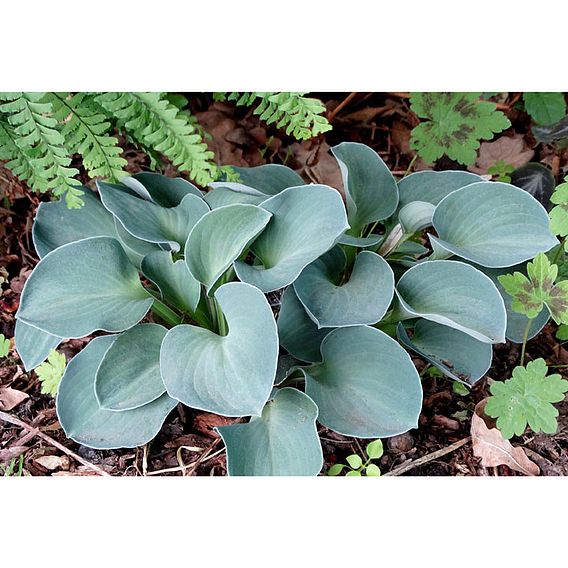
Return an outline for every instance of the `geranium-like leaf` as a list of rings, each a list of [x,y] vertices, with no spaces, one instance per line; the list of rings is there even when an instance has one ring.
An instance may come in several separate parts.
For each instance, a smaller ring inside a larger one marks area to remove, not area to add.
[[[160,325],[152,323],[137,325],[118,336],[105,354],[96,375],[95,384],[95,395],[102,409],[118,411],[131,410],[140,407],[157,399],[167,391],[160,375],[160,348],[163,339],[167,333],[167,329]]]
[[[267,402],[260,417],[253,417],[248,424],[236,424],[217,428],[225,444],[227,451],[227,468],[230,476],[316,476],[323,466],[323,455],[315,424],[318,412],[317,406],[307,395],[293,388],[285,388],[275,392],[274,396]]]
[[[422,389],[418,374],[409,356],[396,341],[375,328],[362,326],[336,329],[329,333],[323,341],[321,347],[323,362],[303,369],[306,379],[306,392],[319,408],[319,423],[341,434],[366,438],[389,437],[405,432],[416,427],[422,403]]]
[[[416,201],[427,202],[433,205],[438,205],[439,202],[450,193],[472,183],[484,181],[479,175],[464,171],[455,171],[451,170],[443,171],[438,171],[427,170],[413,173],[405,177],[398,182],[398,186],[400,197],[399,208],[401,208],[409,203]]]
[[[304,269],[294,284],[296,294],[310,316],[319,328],[340,327],[373,324],[381,320],[388,309],[394,294],[394,275],[388,263],[380,256],[374,252],[364,251],[357,255],[349,280],[343,283],[340,281],[346,264],[345,254],[339,246],[334,248]]]
[[[523,434],[527,425],[536,433],[541,431],[550,434],[557,432],[557,421],[558,411],[551,403],[564,401],[564,393],[568,391],[568,381],[564,380],[559,373],[547,376],[548,368],[544,360],[540,358],[528,363],[526,367],[518,366],[514,369],[512,378],[503,382],[494,382],[490,388],[492,395],[488,400],[485,409],[486,414],[497,419],[497,426],[505,438],[509,439],[515,435],[519,436]]]
[[[161,374],[169,394],[190,407],[227,416],[259,415],[270,394],[275,377],[278,355],[278,335],[271,309],[263,294],[257,289],[247,284],[235,282],[223,285],[216,290],[215,297],[221,308],[228,324],[228,335],[221,336],[205,329],[189,325],[179,325],[170,330],[163,341],[161,352]]]
[[[180,204],[186,195],[191,194],[201,198],[202,194],[194,185],[182,178],[171,178],[157,173],[149,172],[141,172],[129,177],[122,178],[121,182],[133,190],[144,199],[154,202],[164,207],[175,207]]]
[[[96,330],[116,332],[128,329],[140,321],[151,307],[153,300],[149,293],[142,287],[137,271],[132,265],[118,240],[108,237],[92,237],[64,245],[47,254],[37,265],[25,284],[17,317],[24,322],[58,337],[77,338],[86,336]]]
[[[98,182],[98,186],[104,206],[113,213],[128,232],[139,239],[169,247],[171,250],[178,251],[184,245],[189,233],[198,220],[209,211],[209,207],[203,199],[192,194],[185,195],[180,204],[174,207],[165,207],[141,198],[128,188],[121,186]]]
[[[486,267],[502,267],[511,266],[532,258],[540,252],[545,252],[559,243],[550,231],[548,216],[542,205],[526,192],[509,184],[498,182],[481,182],[466,186],[451,193],[439,203],[433,217],[433,225],[439,237],[429,236],[437,258],[447,258],[453,254]]]
[[[174,262],[170,251],[155,251],[144,257],[141,266],[142,273],[159,288],[163,299],[185,312],[194,312],[199,302],[201,289],[200,284],[191,274],[185,262],[181,259]]]
[[[408,270],[397,283],[396,292],[403,309],[410,317],[421,317],[459,330],[485,343],[499,343],[505,341],[506,313],[502,298],[491,279],[478,270],[467,264],[455,261],[427,261],[418,264]]]
[[[563,92],[524,92],[523,99],[527,113],[532,117],[537,124],[550,125],[559,121],[566,115],[566,104]]]
[[[250,265],[240,261],[235,262],[235,270],[240,280],[256,286],[265,293],[285,287],[294,281],[305,267],[332,247],[340,236],[348,227],[344,206],[339,192],[325,185],[305,185],[286,189],[262,203],[262,208],[271,213],[272,217],[266,228],[251,246],[252,250],[261,264]]]
[[[51,251],[65,244],[94,236],[116,236],[113,214],[107,211],[95,194],[89,188],[84,188],[84,193],[81,198],[85,204],[80,208],[68,209],[65,200],[61,200],[53,202],[41,202],[38,208],[32,230],[33,241],[38,256],[42,258]]]
[[[29,371],[35,368],[46,359],[52,349],[54,349],[61,343],[62,338],[48,333],[27,324],[20,320],[16,320],[15,332],[14,337],[15,347],[24,365],[25,370]],[[74,209],[71,211],[78,211],[78,209]]]
[[[131,448],[143,445],[155,437],[167,416],[177,403],[166,394],[154,401],[137,409],[120,412],[115,412],[101,409],[95,395],[94,384],[97,370],[105,354],[115,340],[117,336],[102,336],[94,339],[77,355],[69,362],[59,387],[56,404],[58,419],[67,436],[80,444],[97,449]]]
[[[329,333],[329,329],[319,329],[309,316],[295,293],[293,286],[289,286],[284,293],[281,300],[281,305],[277,325],[281,345],[293,356],[307,362],[317,362],[321,361],[320,345],[324,337]]]
[[[272,215],[264,209],[250,204],[235,204],[222,207],[209,212],[195,225],[188,237],[185,248],[185,261],[192,275],[209,290],[221,276],[268,224]]]
[[[342,175],[346,198],[349,223],[354,231],[358,232],[367,224],[385,219],[392,215],[396,210],[399,198],[397,184],[395,179],[386,165],[376,152],[366,145],[352,142],[344,142],[331,148],[332,153],[338,162]]]
[[[447,376],[457,381],[472,385],[478,380],[483,377],[490,367],[492,358],[492,348],[490,344],[481,342],[462,332],[447,326],[423,319],[419,319],[414,326],[412,338],[410,338],[402,323],[398,323],[397,335],[400,342],[417,353],[439,369]]]

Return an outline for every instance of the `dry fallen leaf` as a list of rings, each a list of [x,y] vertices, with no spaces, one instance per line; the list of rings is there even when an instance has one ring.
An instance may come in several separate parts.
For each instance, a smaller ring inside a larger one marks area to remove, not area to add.
[[[51,471],[60,468],[65,469],[69,469],[69,459],[67,456],[63,456],[47,455],[47,456],[38,457],[34,461],[47,469]]]
[[[503,136],[493,142],[482,142],[480,148],[478,158],[475,165],[468,168],[469,171],[480,174],[486,174],[488,169],[496,164],[496,162],[501,161],[516,168],[523,166],[530,161],[534,154],[534,151],[528,148],[525,143],[524,138],[520,133],[513,136]]]
[[[301,142],[295,142],[290,147],[293,156],[292,163],[286,164],[296,170],[299,175],[313,183],[319,183],[328,185],[338,190],[343,194],[343,183],[340,169],[338,163],[329,151],[330,147],[325,141],[320,144],[314,144],[312,140]]]
[[[525,453],[521,447],[513,447],[509,441],[504,439],[500,431],[496,428],[489,428],[486,423],[483,417],[483,413],[487,399],[484,399],[476,405],[471,424],[471,431],[473,451],[474,455],[481,458],[481,465],[485,467],[494,467],[500,465],[505,465],[516,471],[520,472],[526,475],[539,475],[540,471],[539,467],[527,457]]]
[[[0,410],[6,411],[10,411],[30,396],[25,393],[8,387],[5,388],[0,388]]]
[[[228,418],[214,414],[205,412],[200,412],[195,414],[193,428],[197,431],[206,436],[218,439],[219,435],[214,429],[216,427],[234,424],[236,420],[233,418]]]

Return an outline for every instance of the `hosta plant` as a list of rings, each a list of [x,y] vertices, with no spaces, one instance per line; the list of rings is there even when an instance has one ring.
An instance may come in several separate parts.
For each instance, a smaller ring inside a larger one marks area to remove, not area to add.
[[[366,145],[345,142],[331,149],[343,174],[344,193],[325,185],[308,185],[292,170],[279,164],[237,169],[240,182],[215,182],[205,195],[187,181],[146,173],[123,179],[123,185],[98,182],[98,194],[86,191],[84,208],[69,211],[62,202],[40,204],[33,228],[34,245],[41,259],[25,284],[17,317],[16,347],[27,368],[36,367],[63,338],[77,338],[100,332],[67,366],[57,394],[57,414],[66,435],[81,444],[100,449],[139,446],[151,440],[177,404],[242,420],[218,429],[226,447],[229,475],[316,475],[323,465],[316,423],[349,437],[387,438],[417,427],[422,401],[421,381],[408,351],[417,353],[453,380],[472,385],[489,369],[493,344],[522,336],[527,317],[511,311],[497,277],[556,245],[544,208],[527,192],[505,183],[488,182],[469,172],[417,172],[397,182],[379,156]]]

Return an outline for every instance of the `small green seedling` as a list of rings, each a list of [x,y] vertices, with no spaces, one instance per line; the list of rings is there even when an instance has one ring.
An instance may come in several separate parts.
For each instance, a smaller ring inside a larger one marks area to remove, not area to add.
[[[22,453],[19,457],[19,461],[17,458],[13,458],[6,467],[0,465],[0,470],[3,470],[3,477],[21,477],[23,474],[24,457]],[[18,464],[18,468],[15,472],[16,462]]]
[[[367,476],[381,476],[380,468],[376,464],[370,463],[372,460],[379,459],[383,454],[383,442],[379,439],[368,444],[366,448],[366,453],[368,458],[364,463],[362,458],[356,454],[349,455],[346,459],[347,464],[334,464],[328,471],[328,476],[339,476],[345,467],[349,469],[345,476],[362,476],[363,472]]]
[[[465,385],[462,383],[456,381],[452,383],[452,391],[456,394],[460,395],[461,396],[468,396],[471,392],[469,388]]]
[[[49,354],[47,360],[38,366],[35,371],[41,383],[41,394],[48,394],[54,397],[56,396],[60,382],[63,376],[66,366],[66,356],[52,349]]]
[[[10,340],[6,338],[3,334],[0,334],[0,358],[4,358],[8,356],[10,348]]]
[[[496,181],[511,183],[511,173],[516,169],[512,165],[507,163],[502,160],[497,160],[492,167],[487,168],[487,173],[492,175],[496,177]]]

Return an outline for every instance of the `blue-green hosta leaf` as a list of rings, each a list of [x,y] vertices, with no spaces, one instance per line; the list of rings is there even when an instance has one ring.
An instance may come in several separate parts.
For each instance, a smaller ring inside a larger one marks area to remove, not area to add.
[[[291,284],[305,267],[332,247],[348,226],[344,205],[340,195],[336,190],[324,185],[306,185],[289,188],[262,203],[262,208],[273,214],[266,228],[251,247],[261,264],[252,266],[240,261],[235,262],[235,270],[240,280],[256,286],[265,293],[279,289]]]
[[[414,351],[439,369],[447,376],[457,381],[472,385],[485,375],[491,364],[492,358],[492,348],[490,344],[481,342],[462,332],[447,326],[423,319],[416,321],[411,339],[401,322],[398,324],[397,335],[400,342],[408,348]]]
[[[417,427],[422,403],[422,390],[419,376],[408,354],[396,341],[377,329],[365,326],[336,329],[329,333],[323,341],[321,347],[323,362],[303,369],[306,379],[306,394],[311,397],[319,408],[319,423],[341,434],[366,438],[390,437]]]
[[[191,274],[185,262],[181,259],[174,262],[170,251],[155,251],[144,257],[141,266],[142,273],[158,287],[164,300],[172,304],[181,310],[190,313],[195,311],[199,302],[201,289],[200,284]]]
[[[430,203],[421,201],[413,201],[402,207],[399,212],[399,220],[406,233],[414,233],[422,230],[431,225],[435,209],[434,205]]]
[[[65,200],[47,203],[43,202],[38,207],[32,231],[33,242],[38,256],[42,258],[51,251],[65,244],[93,236],[116,236],[113,216],[105,208],[93,192],[86,187],[81,198],[84,202],[83,207],[76,209],[68,209]]]
[[[274,396],[267,402],[260,417],[253,417],[248,424],[236,424],[217,428],[225,444],[227,451],[227,468],[230,476],[316,476],[323,466],[323,455],[315,424],[318,412],[317,406],[307,395],[293,388],[285,388],[275,392]]]
[[[179,325],[170,330],[163,341],[161,353],[161,374],[169,394],[190,407],[227,416],[259,415],[270,394],[275,377],[278,355],[278,333],[271,309],[265,297],[259,290],[247,284],[235,282],[220,286],[215,293],[215,297],[221,308],[228,324],[228,335],[220,336],[208,330],[190,325]]]
[[[379,244],[384,240],[385,236],[383,235],[378,235],[374,234],[366,237],[356,237],[346,234],[342,234],[339,238],[337,242],[339,244],[361,248],[370,248],[375,246]]]
[[[101,409],[95,395],[94,384],[97,370],[105,354],[115,340],[117,336],[104,336],[95,338],[77,355],[68,363],[65,373],[60,383],[56,401],[58,419],[67,437],[82,445],[97,449],[132,448],[146,444],[156,436],[167,416],[178,402],[165,394],[154,401],[137,409],[120,412],[115,412]]]
[[[419,201],[426,202],[436,205],[446,196],[456,190],[470,184],[483,181],[479,175],[464,171],[437,171],[427,170],[410,174],[398,182],[398,187],[400,196],[399,207],[400,208],[414,201]]]
[[[289,354],[279,355],[274,385],[279,385],[295,371],[299,365],[303,365],[301,361]]]
[[[131,410],[145,405],[157,399],[167,391],[160,375],[160,346],[168,330],[161,325],[150,323],[137,325],[118,336],[105,354],[97,371],[94,385],[96,397],[102,409],[117,411]]]
[[[47,357],[52,349],[54,349],[61,343],[62,338],[50,334],[25,323],[18,319],[16,322],[14,338],[15,347],[24,365],[25,370],[29,371],[33,369],[43,362]]]
[[[158,244],[145,241],[137,238],[130,234],[122,225],[119,220],[115,218],[114,221],[115,225],[116,237],[122,246],[130,261],[133,265],[140,269],[143,258],[153,252],[163,250]]]
[[[141,320],[151,307],[153,300],[149,293],[142,287],[137,271],[116,239],[108,237],[92,237],[64,245],[45,256],[37,265],[25,284],[17,317],[24,322],[59,337],[78,338],[86,336],[96,330],[118,332],[130,328]]]
[[[203,199],[192,194],[186,195],[178,206],[168,208],[146,200],[142,199],[131,190],[121,186],[98,182],[98,186],[103,204],[120,222],[128,232],[139,239],[152,243],[156,243],[168,247],[172,250],[177,251],[185,244],[189,233],[198,220],[209,211],[209,207]]]
[[[205,285],[209,291],[219,278],[269,223],[272,215],[264,209],[250,204],[234,204],[215,209],[202,217],[189,234],[185,247],[185,261],[194,278]]]
[[[491,279],[478,270],[467,264],[455,261],[427,261],[418,264],[408,270],[397,283],[396,292],[402,307],[409,317],[421,317],[457,329],[485,343],[500,343],[505,341],[506,313],[502,298]]]
[[[282,296],[280,310],[277,323],[279,336],[281,345],[293,356],[307,362],[321,362],[320,346],[323,339],[330,331],[329,329],[319,329],[309,316],[295,293],[293,286],[289,286]]]
[[[189,194],[202,198],[202,193],[192,184],[182,178],[171,178],[157,173],[149,172],[141,172],[129,177],[125,177],[120,181],[134,191],[145,200],[152,201],[164,207],[175,207],[180,204],[185,196]]]
[[[339,281],[345,268],[346,258],[342,249],[338,247],[334,248],[304,269],[294,284],[294,289],[298,298],[319,328],[340,327],[373,324],[381,320],[387,311],[394,295],[394,275],[388,263],[380,256],[374,252],[364,251],[357,255],[349,280],[343,284]]]
[[[434,214],[433,221],[438,237],[430,236],[436,258],[447,258],[453,254],[483,266],[494,268],[511,266],[532,258],[540,252],[545,252],[559,243],[550,231],[548,214],[539,202],[526,192],[512,185],[500,182],[479,182],[464,187],[451,193],[439,203]]]
[[[266,195],[260,193],[255,190],[254,194],[237,191],[221,186],[213,189],[204,196],[204,199],[212,210],[228,205],[240,203],[259,205],[268,198]]]
[[[396,210],[399,198],[397,184],[395,179],[386,165],[376,152],[366,145],[352,142],[344,142],[331,148],[331,151],[338,162],[342,175],[346,198],[349,222],[353,230],[358,232],[367,224],[385,219],[391,216]]]

